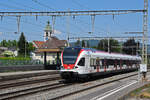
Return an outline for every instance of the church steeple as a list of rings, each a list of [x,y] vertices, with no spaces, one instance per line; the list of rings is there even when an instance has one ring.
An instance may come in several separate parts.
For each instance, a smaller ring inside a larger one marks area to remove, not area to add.
[[[44,31],[44,41],[46,41],[51,38],[52,34],[52,29],[50,25],[50,22],[48,21]]]

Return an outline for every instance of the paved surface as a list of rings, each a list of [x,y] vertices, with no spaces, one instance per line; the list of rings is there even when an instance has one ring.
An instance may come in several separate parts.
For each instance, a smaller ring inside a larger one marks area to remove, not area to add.
[[[145,84],[150,83],[150,81],[147,82],[141,82],[143,81],[138,82],[137,77],[138,76],[134,76],[134,77],[126,79],[120,81],[114,82],[109,85],[106,85],[105,87],[105,85],[101,87],[98,88],[100,89],[92,93],[90,93],[87,95],[85,95],[81,97],[77,98],[77,100],[119,100],[117,99],[125,95],[131,91],[144,85]],[[149,79],[150,80],[150,75],[146,77]]]

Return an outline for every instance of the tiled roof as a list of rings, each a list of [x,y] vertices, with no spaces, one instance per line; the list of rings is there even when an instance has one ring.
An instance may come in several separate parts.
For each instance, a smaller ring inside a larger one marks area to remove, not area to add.
[[[36,48],[40,48],[42,44],[46,43],[43,41],[33,41],[33,46]]]
[[[48,49],[54,49],[62,47],[65,47],[67,43],[67,41],[65,40],[59,40],[59,39],[55,37],[51,37],[51,38],[46,41],[46,42],[42,44],[40,48],[43,49],[41,48]]]

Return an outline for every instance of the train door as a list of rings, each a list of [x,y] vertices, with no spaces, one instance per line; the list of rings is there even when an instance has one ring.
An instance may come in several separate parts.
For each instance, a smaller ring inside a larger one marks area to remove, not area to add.
[[[98,57],[96,60],[96,72],[99,72],[100,70],[100,59]]]
[[[91,73],[95,72],[96,66],[96,59],[95,58],[91,56],[89,59],[90,59],[89,63],[90,61],[89,69],[90,74]]]
[[[90,57],[91,56],[87,55],[85,57],[85,65],[84,72],[87,73],[88,73],[90,69],[89,70],[90,66]]]

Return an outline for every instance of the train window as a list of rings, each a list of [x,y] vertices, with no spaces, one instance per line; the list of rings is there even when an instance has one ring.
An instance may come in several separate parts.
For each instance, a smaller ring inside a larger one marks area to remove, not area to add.
[[[96,66],[96,59],[94,59],[94,61],[93,65]]]
[[[132,64],[135,64],[136,63],[135,60],[132,60]]]
[[[90,66],[93,66],[93,60],[95,60],[91,58],[90,61]]]
[[[120,65],[120,60],[116,59],[118,60],[115,60],[115,64],[118,65]]]
[[[111,59],[108,59],[107,62],[109,65],[114,65],[115,63],[115,61]]]
[[[85,58],[81,58],[78,64],[80,66],[85,66]]]
[[[126,65],[127,61],[125,60],[123,60],[122,63],[124,65]]]
[[[90,66],[93,67],[97,65],[96,59],[91,58],[90,61]]]
[[[103,62],[103,66],[105,66],[105,68],[109,68],[109,64],[108,59],[104,59]]]
[[[99,66],[100,66],[100,60],[98,59],[96,59],[96,65]]]

